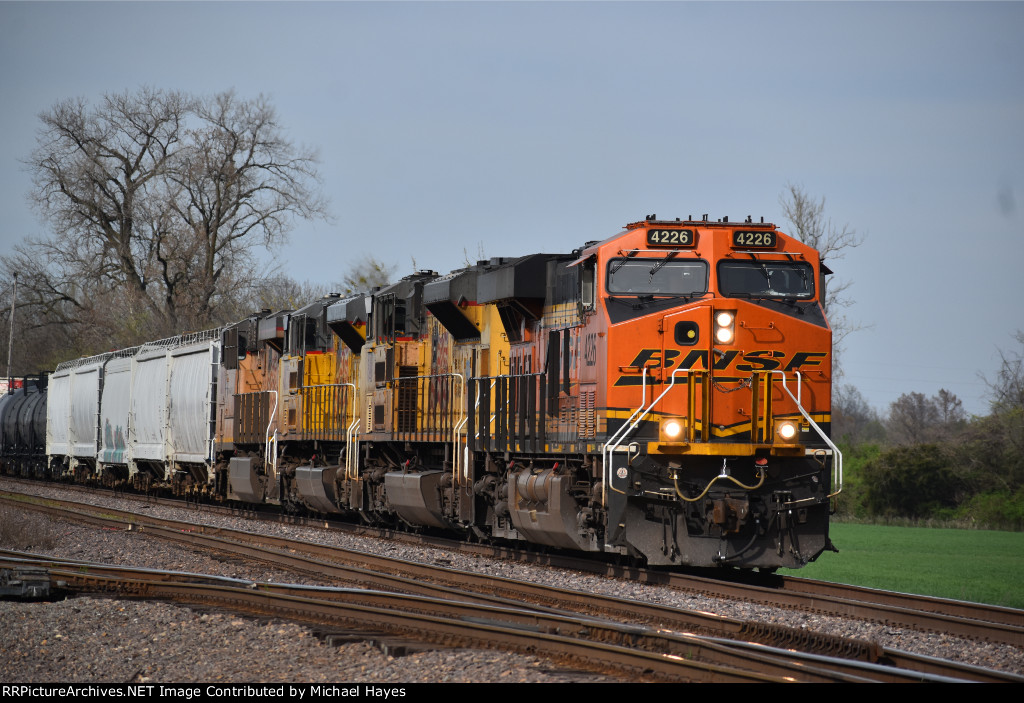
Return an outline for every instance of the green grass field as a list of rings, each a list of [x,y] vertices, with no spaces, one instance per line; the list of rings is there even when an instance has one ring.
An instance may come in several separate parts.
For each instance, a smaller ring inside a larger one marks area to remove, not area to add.
[[[882,526],[840,523],[832,523],[830,536],[840,553],[826,552],[815,562],[800,570],[779,570],[787,575],[865,586],[875,588],[993,604],[1024,609],[1024,533],[975,530]]]

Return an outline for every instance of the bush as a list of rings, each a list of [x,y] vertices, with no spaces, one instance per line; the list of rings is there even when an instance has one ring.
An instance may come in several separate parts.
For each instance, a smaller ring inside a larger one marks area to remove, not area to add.
[[[842,519],[849,519],[860,520],[870,517],[870,512],[865,503],[866,486],[864,480],[864,467],[866,463],[878,457],[882,450],[878,443],[850,445],[842,442],[839,447],[843,454],[843,490],[837,499],[836,516]]]
[[[864,464],[862,473],[865,486],[864,503],[872,514],[886,517],[901,516],[915,519],[932,515],[944,508],[956,508],[966,492],[966,486],[950,464],[950,458],[940,445],[932,444],[917,445],[896,447],[883,452]]]
[[[973,496],[955,511],[958,518],[970,520],[971,523],[983,528],[1020,531],[1024,531],[1024,489],[1020,489],[1015,493],[1005,491],[985,493]]]

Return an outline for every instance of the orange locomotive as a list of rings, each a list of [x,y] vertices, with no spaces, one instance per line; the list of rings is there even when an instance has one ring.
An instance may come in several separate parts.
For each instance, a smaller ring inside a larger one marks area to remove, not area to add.
[[[602,242],[592,244],[548,268],[544,313],[530,320],[530,299],[510,289],[487,291],[482,300],[500,306],[510,342],[511,374],[501,379],[478,378],[471,387],[470,405],[497,407],[498,424],[481,410],[469,434],[475,469],[494,473],[498,487],[492,533],[500,534],[505,495],[511,524],[506,534],[553,546],[636,555],[652,565],[728,565],[768,569],[802,566],[828,548],[829,500],[841,483],[841,455],[829,439],[831,376],[831,332],[821,306],[826,272],[816,252],[768,224],[695,221],[659,221],[653,216]],[[487,396],[496,382],[501,402],[477,403],[473,396]]]
[[[626,555],[654,565],[721,565],[769,569],[801,566],[831,547],[828,537],[829,498],[840,489],[841,457],[828,437],[831,382],[831,332],[822,310],[825,269],[816,252],[766,223],[657,220],[652,216],[601,242],[592,242],[570,254],[542,254],[486,261],[444,276],[422,271],[390,286],[343,299],[327,298],[294,312],[247,321],[253,332],[225,331],[224,360],[238,372],[222,371],[217,479],[229,498],[359,516],[366,521],[460,531],[480,538],[518,540],[565,549]],[[242,374],[258,366],[262,375]]]
[[[801,566],[832,546],[828,539],[829,498],[841,483],[841,456],[828,437],[831,385],[831,331],[822,311],[825,269],[815,251],[766,224],[695,221],[658,221],[654,217],[628,225],[625,233],[583,251],[579,265],[593,267],[598,306],[584,321],[584,362],[579,375],[582,389],[591,388],[603,418],[601,502],[607,509],[605,542],[642,553],[651,564],[720,564],[766,568]]]

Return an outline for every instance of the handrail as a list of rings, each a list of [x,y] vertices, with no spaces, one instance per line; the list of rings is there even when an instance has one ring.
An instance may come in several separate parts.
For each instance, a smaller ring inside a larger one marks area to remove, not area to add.
[[[346,453],[345,478],[349,480],[354,480],[358,479],[358,446],[359,442],[357,438],[358,429],[361,423],[361,418],[356,416],[348,427],[346,434]]]
[[[113,352],[105,352],[103,353],[86,357],[81,357],[63,362],[57,365],[54,371],[51,375],[55,375],[64,371],[73,370],[81,367],[95,364],[99,365],[105,362],[109,358],[113,356]]]
[[[608,440],[602,448],[603,465],[602,470],[602,504],[607,506],[607,489],[625,494],[612,486],[611,466],[613,454],[623,443],[630,434],[635,431],[643,420],[676,384],[676,375],[680,373],[692,373],[692,369],[676,369],[672,372],[670,382],[660,395],[646,406],[647,370],[645,365],[643,372],[641,403],[628,419]],[[802,377],[799,371],[795,371],[797,382],[797,392],[795,396],[787,384],[786,371],[772,370],[764,373],[782,376],[782,388],[793,401],[801,414],[819,436],[830,448],[834,455],[833,470],[833,484],[836,490],[827,497],[831,498],[840,493],[842,489],[842,453],[827,435],[813,419],[802,404]],[[758,410],[753,408],[754,414]],[[704,417],[705,422],[710,420]]]
[[[222,331],[221,327],[201,331],[185,333],[166,338],[145,343],[139,347],[139,353],[159,348],[177,348],[201,342],[218,340]]]
[[[464,456],[460,449],[459,435],[469,420],[468,416],[462,418],[453,429],[453,479],[458,478],[468,480],[469,450],[467,441],[464,450]],[[456,485],[462,485],[463,481],[455,481]]]
[[[269,389],[268,393],[273,393],[275,400],[274,407],[268,419],[268,423],[265,435],[265,461],[270,462],[275,480],[277,477],[277,430],[275,429],[272,438],[270,435],[270,431],[276,417],[276,413],[278,405],[278,391]],[[271,455],[271,443],[273,446],[273,452]]]
[[[833,464],[833,487],[839,486],[834,491],[826,497],[831,498],[839,494],[842,490],[842,453],[838,448],[804,408],[801,401],[802,395],[802,377],[800,371],[794,371],[797,378],[797,393],[795,397],[787,385],[785,372],[776,370],[769,373],[782,375],[782,385],[783,389],[795,403],[799,411],[819,436],[832,450],[834,459]]]
[[[303,415],[302,434],[308,436],[312,435],[312,439],[321,438],[333,439],[346,428],[340,423],[355,416],[355,403],[356,387],[354,383],[326,383],[301,386],[297,391],[303,402]],[[342,388],[351,388],[351,395],[350,406],[347,412],[339,411],[338,404],[334,402],[334,398],[328,398],[327,392],[336,390],[340,396]],[[320,414],[315,415],[312,409],[318,403],[322,405]]]
[[[461,456],[459,436],[469,419],[467,406],[466,388],[465,377],[461,374],[453,372],[445,375],[458,379],[463,389],[459,395],[459,402],[454,403],[461,415],[458,422],[454,423],[452,433],[453,455],[452,459],[453,469],[453,485],[461,485],[462,472],[465,468],[460,460]],[[464,464],[468,465],[468,442],[467,445],[467,456]]]
[[[474,412],[480,407],[481,396],[477,394],[474,406]],[[490,428],[490,423],[492,423],[497,416],[497,412],[491,414],[488,421],[488,431]],[[489,387],[489,391],[494,389],[497,382],[496,378],[492,381]],[[473,439],[478,439],[480,435],[480,429],[478,427]],[[479,380],[479,378],[469,379],[472,381]]]
[[[345,431],[345,479],[358,477],[358,460],[357,453],[358,441],[356,440],[353,448],[353,436],[354,430],[359,424],[359,418],[356,413],[356,404],[357,388],[354,383],[337,383],[335,384],[320,384],[316,386],[306,386],[302,387],[303,392],[310,388],[324,387],[337,388],[351,388],[350,407],[348,417],[352,419]],[[350,466],[354,466],[356,470],[355,475],[350,475]]]
[[[458,382],[450,385],[448,392],[452,402],[451,407],[452,478],[455,485],[461,485],[465,464],[468,464],[468,444],[465,462],[461,448],[460,436],[468,421],[467,407],[468,403],[466,381],[463,374],[455,372],[414,376],[404,376],[391,380],[395,392],[399,392],[402,383],[427,381],[434,379],[450,379]],[[439,432],[443,427],[430,428]],[[396,429],[396,434],[407,434]],[[420,431],[415,429],[413,433]]]
[[[474,440],[480,438],[482,432],[486,430],[487,436],[493,438],[495,432],[494,425],[495,421],[503,411],[507,414],[513,404],[519,402],[516,394],[509,393],[505,397],[503,405],[499,405],[497,399],[492,395],[490,399],[494,405],[494,412],[490,413],[486,423],[476,423],[475,428]],[[495,376],[479,376],[470,378],[469,382],[478,382],[490,380],[489,391],[493,391],[499,381],[504,380],[510,381],[528,379],[538,379],[547,376],[546,371],[509,374],[502,374]],[[482,396],[478,394],[474,403],[473,412],[478,411],[481,406]],[[511,416],[506,415],[511,422]],[[464,424],[468,424],[468,418]]]
[[[607,507],[607,488],[610,482],[611,461],[610,460],[612,451],[621,443],[620,434],[624,436],[629,425],[641,410],[646,402],[647,378],[647,367],[644,366],[642,372],[642,396],[640,404],[630,417],[605,443],[602,447],[602,506]],[[607,450],[608,444],[613,441],[617,442],[612,450]]]
[[[652,401],[647,407],[643,409],[643,403],[646,396],[646,375],[647,367],[644,366],[644,393],[640,406],[627,421],[604,446],[603,453],[608,453],[603,466],[604,484],[602,497],[604,501],[604,489],[610,486],[611,457],[614,452],[621,444],[628,434],[634,431],[655,406],[674,387],[677,373],[690,373],[691,369],[678,368],[672,371],[670,382],[660,395]],[[609,443],[614,440],[614,445],[609,448]],[[624,493],[613,487],[611,488],[617,492]],[[636,415],[642,410],[640,417]]]
[[[684,372],[689,373],[690,369],[677,369],[672,372],[671,381],[664,391],[645,408],[647,379],[647,367],[644,365],[642,376],[642,396],[640,405],[623,425],[609,439],[602,448],[603,465],[602,470],[602,504],[607,506],[607,491],[609,487],[616,492],[625,493],[611,486],[611,462],[612,456],[627,436],[636,429],[646,416],[653,408],[668,392],[674,386],[677,373]]]
[[[208,443],[208,458],[209,466],[212,467],[216,462],[215,452],[216,434],[216,392],[218,385],[218,371],[221,360],[220,355],[221,349],[211,342],[210,348],[211,352],[211,376],[210,383],[208,387],[208,399],[210,407],[210,429]],[[208,471],[208,482],[212,482],[215,475],[213,471]]]

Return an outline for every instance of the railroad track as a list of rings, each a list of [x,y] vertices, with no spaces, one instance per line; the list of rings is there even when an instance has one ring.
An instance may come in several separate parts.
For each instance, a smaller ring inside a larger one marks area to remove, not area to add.
[[[486,608],[520,608],[525,600],[535,610],[542,607],[550,613],[573,611],[611,620],[642,623],[661,631],[698,633],[706,638],[738,639],[754,643],[752,647],[798,649],[826,659],[839,658],[852,662],[854,667],[881,665],[892,679],[875,676],[869,680],[907,680],[907,677],[953,677],[960,680],[1001,681],[1024,681],[1022,678],[883,649],[872,643],[811,633],[782,626],[752,623],[622,599],[604,597],[458,571],[335,548],[165,520],[86,505],[60,506],[48,500],[37,503],[38,507],[54,516],[81,520],[107,527],[143,529],[146,533],[250,559],[258,559],[278,566],[371,588],[410,592],[424,598],[472,601]],[[840,675],[855,678],[833,680],[859,680],[863,673],[844,671]],[[666,651],[665,644],[650,644],[654,651]],[[620,646],[636,644],[620,640]]]
[[[733,599],[775,607],[783,607],[821,615],[850,618],[892,626],[950,635],[1024,648],[1024,610],[911,594],[907,594],[786,576],[755,576],[753,581],[730,581],[723,578],[615,565],[578,557],[528,552],[499,545],[473,545],[441,538],[400,533],[314,518],[283,517],[285,522],[321,527],[338,527],[359,533],[404,540],[427,546],[497,558],[504,558],[632,580],[642,583],[668,586],[682,591],[717,598]],[[219,506],[202,505],[201,510],[215,514],[238,515],[239,511]],[[181,507],[182,501],[148,498],[148,502]],[[280,520],[282,516],[245,511],[246,516]],[[39,485],[35,482],[24,482],[28,486]]]
[[[195,574],[184,574],[51,560],[34,560],[27,563],[46,565],[52,581],[76,592],[114,594],[123,597],[167,600],[187,605],[223,609],[255,616],[279,618],[313,625],[411,639],[442,647],[492,648],[543,656],[576,668],[614,674],[634,681],[781,682],[786,678],[761,671],[751,664],[745,669],[714,664],[709,658],[725,659],[724,655],[693,640],[673,642],[661,637],[663,647],[671,646],[680,653],[624,646],[613,643],[631,634],[622,626],[536,614],[527,609],[505,609],[444,599],[351,589],[229,582],[224,579],[207,579]],[[742,658],[742,653],[730,657],[734,660]]]
[[[8,568],[45,566],[54,585],[83,593],[115,594],[122,597],[155,598],[196,606],[223,608],[250,615],[282,618],[323,627],[343,628],[413,639],[445,647],[487,647],[545,656],[571,666],[641,681],[730,682],[883,682],[890,683],[963,681],[967,679],[779,649],[749,643],[666,631],[586,617],[538,611],[529,608],[489,605],[382,591],[256,583],[191,574],[110,566],[66,560],[7,556],[3,563]]]

